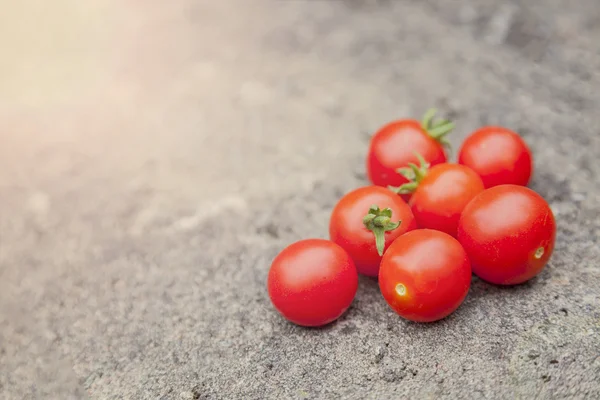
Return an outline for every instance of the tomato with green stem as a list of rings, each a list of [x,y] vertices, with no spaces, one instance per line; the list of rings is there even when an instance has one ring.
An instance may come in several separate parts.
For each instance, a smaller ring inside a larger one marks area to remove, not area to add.
[[[463,165],[446,163],[436,165],[430,168],[422,156],[417,154],[421,165],[410,163],[409,167],[399,170],[410,181],[398,187],[389,187],[398,194],[412,194],[409,203],[419,227],[439,230],[456,237],[458,224],[461,213],[468,203],[478,194],[484,190],[484,186],[480,177],[471,169]]]
[[[415,322],[432,322],[444,318],[452,313],[461,305],[468,293],[471,281],[471,268],[469,259],[464,249],[457,240],[444,232],[426,229],[418,229],[407,233],[395,240],[383,256],[379,273],[379,284],[383,297],[392,309],[402,317]]]
[[[486,188],[504,184],[527,185],[533,172],[533,159],[531,151],[523,139],[515,132],[506,128],[494,126],[488,126],[479,129],[466,138],[462,145],[458,155],[458,162],[471,168],[481,177]]]
[[[556,233],[556,225],[553,213],[547,202],[533,190],[519,185],[499,185],[481,192],[464,209],[458,225],[458,239],[470,257],[474,273],[484,280],[495,284],[510,285],[522,283],[534,277],[542,271],[553,253]]]
[[[332,211],[329,227],[330,239],[345,249],[354,261],[359,273],[370,276],[377,276],[382,255],[387,247],[399,236],[417,227],[414,217],[410,208],[402,198],[386,188],[375,186],[367,186],[353,190],[341,198]]]
[[[435,119],[436,109],[431,109],[426,113],[421,122],[413,119],[402,119],[389,123],[376,132],[371,139],[366,164],[368,177],[373,184],[385,187],[390,186],[399,186],[407,182],[406,178],[397,172],[399,168],[407,167],[409,163],[418,163],[415,153],[421,154],[427,162],[433,165],[446,162],[447,158],[445,147],[449,147],[449,143],[446,137],[454,127],[454,123],[444,119]]]
[[[267,285],[270,298],[274,306],[280,314],[288,320],[298,325],[312,327],[325,325],[339,318],[350,306],[355,296],[358,285],[358,276],[354,263],[350,257],[341,247],[330,241],[322,239],[307,239],[291,244],[275,257],[269,271]]]

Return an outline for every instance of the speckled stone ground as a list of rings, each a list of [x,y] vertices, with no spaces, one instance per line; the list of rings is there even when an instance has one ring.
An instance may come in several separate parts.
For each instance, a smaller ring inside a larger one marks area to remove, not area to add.
[[[306,1],[125,1],[26,0],[6,3],[0,16],[0,320],[0,399],[142,399],[393,398],[600,399],[600,163],[600,7],[596,0],[497,1],[493,0]],[[455,314],[436,324],[422,325],[402,321],[384,304],[374,280],[362,279],[354,305],[341,320],[323,329],[307,330],[286,323],[272,310],[264,285],[271,258],[288,243],[304,237],[326,237],[329,210],[342,193],[364,183],[363,157],[370,133],[390,119],[419,114],[433,104],[457,120],[455,147],[470,130],[487,123],[505,124],[522,133],[536,155],[536,173],[532,185],[552,204],[559,226],[555,255],[543,273],[527,285],[501,289],[474,279],[469,298]]]

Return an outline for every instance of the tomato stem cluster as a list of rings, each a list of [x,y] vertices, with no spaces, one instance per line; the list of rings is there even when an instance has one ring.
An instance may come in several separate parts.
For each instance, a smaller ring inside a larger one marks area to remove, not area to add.
[[[430,165],[425,160],[419,153],[415,153],[419,161],[419,166],[413,163],[409,163],[407,167],[398,169],[397,172],[409,180],[409,182],[399,186],[398,187],[388,186],[389,189],[398,194],[412,194],[416,190],[420,183],[427,175]]]
[[[379,255],[382,256],[385,248],[385,232],[394,230],[400,226],[401,221],[395,222],[391,222],[392,211],[389,207],[382,210],[376,205],[371,206],[367,215],[363,219],[363,223],[368,230],[372,231],[375,237],[377,250]]]
[[[421,123],[422,128],[427,132],[429,136],[439,142],[448,149],[450,149],[450,143],[445,136],[454,129],[455,125],[454,123],[448,120],[444,119],[436,119],[434,115],[438,112],[435,108],[431,108],[425,113]]]

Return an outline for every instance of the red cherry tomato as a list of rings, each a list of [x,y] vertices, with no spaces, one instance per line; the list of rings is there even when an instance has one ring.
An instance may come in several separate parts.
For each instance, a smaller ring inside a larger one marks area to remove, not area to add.
[[[329,228],[331,240],[345,249],[354,261],[359,273],[370,276],[377,276],[382,255],[387,247],[400,235],[417,227],[414,217],[408,205],[396,194],[385,188],[377,186],[367,186],[352,191],[342,197],[334,208],[331,216]]]
[[[412,193],[409,203],[419,227],[440,230],[455,237],[460,216],[466,205],[478,194],[484,190],[484,186],[480,177],[471,169],[463,165],[446,163],[435,165],[430,170],[421,157],[421,168],[414,164],[410,164],[411,182],[403,185],[397,189],[399,193]],[[408,171],[403,171],[409,177]]]
[[[458,239],[465,249],[471,260],[474,273],[486,281],[497,284],[507,285],[525,282],[540,273],[550,258],[554,248],[556,229],[554,216],[548,204],[539,194],[525,187],[516,185],[501,185],[486,190],[475,197],[464,209],[459,222],[458,231]]]
[[[468,256],[458,241],[449,235],[440,231],[425,229],[417,229],[402,236],[393,242],[383,257],[379,274],[379,285],[384,298],[393,310],[406,319],[418,322],[431,322],[444,318],[456,310],[464,300],[470,287],[471,277],[471,269]]]
[[[479,129],[469,136],[464,142],[459,152],[458,162],[469,167],[479,174],[486,188],[504,184],[527,185],[532,174],[533,168],[532,154],[527,145],[517,133],[505,128],[492,126]]]
[[[308,239],[294,243],[283,250],[273,261],[268,276],[268,290],[271,301],[277,310],[288,320],[301,326],[321,326],[329,323],[340,317],[350,306],[355,296],[358,285],[358,275],[352,259],[341,247],[332,242],[321,239]]]
[[[367,160],[367,173],[370,180],[374,185],[383,186],[400,186],[408,180],[397,172],[398,168],[407,167],[409,163],[417,163],[418,159],[415,153],[420,153],[429,164],[434,165],[448,161],[444,146],[448,144],[445,137],[455,125],[447,120],[434,121],[435,110],[430,110],[425,116],[422,122],[411,119],[405,119],[392,122],[381,128],[371,139]]]

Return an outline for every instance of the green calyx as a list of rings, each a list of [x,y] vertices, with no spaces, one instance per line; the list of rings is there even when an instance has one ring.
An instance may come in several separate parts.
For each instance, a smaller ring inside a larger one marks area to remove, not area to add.
[[[426,176],[428,172],[430,165],[419,153],[415,153],[419,161],[419,166],[413,163],[409,163],[407,167],[398,169],[397,172],[406,178],[409,182],[397,187],[388,186],[389,189],[398,194],[412,194],[418,187],[420,183]]]
[[[429,136],[439,142],[448,149],[450,149],[450,143],[445,136],[454,129],[455,125],[454,123],[448,120],[444,119],[438,119],[434,117],[437,112],[436,108],[432,108],[427,111],[424,116],[421,123],[422,128],[427,132]]]
[[[368,214],[363,219],[363,223],[368,230],[372,231],[375,237],[377,250],[379,255],[382,256],[385,248],[385,232],[391,231],[399,227],[402,221],[393,222],[391,221],[392,215],[392,211],[389,207],[382,210],[376,205],[374,205],[369,208]]]

